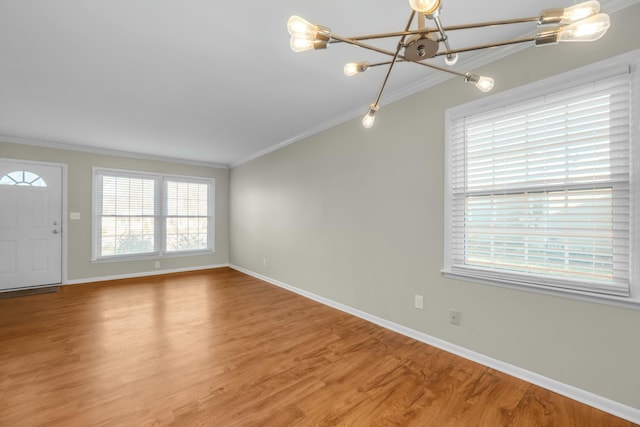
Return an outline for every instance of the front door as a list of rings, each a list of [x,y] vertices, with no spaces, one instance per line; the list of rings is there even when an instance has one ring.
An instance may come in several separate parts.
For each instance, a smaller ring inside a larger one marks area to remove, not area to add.
[[[0,159],[0,291],[58,284],[62,283],[62,167],[60,166]]]

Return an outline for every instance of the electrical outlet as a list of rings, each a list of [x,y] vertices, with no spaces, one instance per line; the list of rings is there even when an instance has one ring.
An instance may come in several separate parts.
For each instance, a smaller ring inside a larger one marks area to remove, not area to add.
[[[263,266],[267,266],[267,259],[265,258],[263,258]]]
[[[416,309],[422,309],[424,308],[423,303],[423,296],[421,295],[416,295],[418,294],[414,295],[414,305]]]
[[[155,268],[160,268],[161,264],[161,263],[160,261],[156,261],[155,264]]]
[[[460,310],[453,309],[449,309],[449,323],[455,325],[460,325],[461,323],[461,314]]]

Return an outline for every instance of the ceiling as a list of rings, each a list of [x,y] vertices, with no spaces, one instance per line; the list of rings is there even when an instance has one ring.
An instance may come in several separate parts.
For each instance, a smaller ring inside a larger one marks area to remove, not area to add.
[[[351,118],[363,115],[376,95],[385,71],[382,66],[348,79],[341,71],[346,62],[361,60],[378,61],[387,58],[349,45],[332,45],[327,50],[297,53],[290,51],[286,22],[293,13],[328,27],[341,36],[399,31],[404,27],[411,11],[407,1],[383,0],[275,0],[271,1],[137,0],[88,1],[84,0],[0,0],[0,134],[10,140],[100,151],[109,150],[216,165],[235,165]],[[470,2],[466,0],[443,0],[441,19],[447,25],[538,15],[541,9],[573,5],[573,0],[538,0]],[[443,74],[417,65],[400,63],[395,67],[380,105],[388,103],[442,81]],[[530,33],[531,24],[481,31],[449,33],[452,47],[478,44],[489,34],[494,41]],[[462,54],[456,70],[471,71],[464,66],[479,66],[479,55]],[[600,2],[605,13],[616,0]],[[380,44],[392,50],[398,40]],[[485,63],[492,57],[484,55]]]

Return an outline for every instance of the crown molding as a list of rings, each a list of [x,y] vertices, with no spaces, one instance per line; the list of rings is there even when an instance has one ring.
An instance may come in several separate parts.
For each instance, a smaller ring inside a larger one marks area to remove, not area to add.
[[[229,165],[225,164],[197,161],[146,154],[117,150],[94,147],[65,143],[54,141],[9,136],[5,135],[0,135],[0,142],[5,142],[9,143],[27,145],[64,150],[114,156],[119,157],[134,158],[144,160],[156,161],[194,166],[217,168],[218,169],[229,169]]]
[[[640,0],[602,0],[602,7],[607,13],[611,13],[616,12],[620,10],[640,2]]]

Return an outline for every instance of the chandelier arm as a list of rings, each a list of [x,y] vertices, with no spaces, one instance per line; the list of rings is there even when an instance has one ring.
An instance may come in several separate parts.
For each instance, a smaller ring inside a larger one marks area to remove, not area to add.
[[[445,31],[451,31],[469,29],[477,28],[481,28],[504,25],[532,22],[538,22],[540,18],[536,16],[537,17],[519,18],[512,19],[506,20],[501,20],[481,22],[477,23],[448,26],[441,27]]]
[[[351,39],[332,34],[332,36],[343,42],[357,46],[366,49],[374,51],[378,53],[384,54],[392,57],[396,55],[393,52],[373,46]],[[414,61],[408,59],[402,55],[398,55],[398,59],[404,62],[409,62],[421,65],[441,71],[463,77],[466,77],[466,74],[457,72],[453,70],[436,66],[434,65],[422,62]],[[383,62],[374,65],[386,65],[391,63],[391,61],[387,62]]]
[[[466,78],[469,73],[464,73],[460,72],[447,68],[442,67],[424,62],[414,61],[409,60],[402,57],[405,61],[410,62],[430,68],[443,72],[462,77]]]
[[[383,54],[393,57],[395,55],[394,52],[379,48],[378,47],[363,43],[355,39],[351,38],[346,38],[332,33],[331,36],[332,38],[342,42],[360,47],[365,49],[374,51]]]
[[[363,43],[352,39],[345,38],[332,34],[332,36],[346,43],[350,44],[366,49],[370,50],[393,57],[395,54],[393,52]],[[453,70],[422,62],[414,61],[408,59],[402,55],[398,55],[399,60],[405,62],[409,62],[417,64],[441,71],[452,74],[462,77],[466,77],[466,74],[464,73],[457,72]],[[383,62],[374,65],[384,65],[391,64],[391,61],[387,62]],[[396,62],[399,62],[397,59]]]
[[[445,30],[442,25],[442,24],[438,15],[434,15],[433,20],[437,27],[439,34],[440,32],[441,39],[442,40],[438,41],[443,43],[447,51],[451,50]]]
[[[399,41],[397,47],[390,64],[381,86],[374,104],[378,106],[383,92],[386,85],[391,72],[399,56],[400,52],[404,45],[404,41],[407,35],[403,35]],[[414,18],[416,12],[412,10],[409,18],[404,31],[408,31]]]
[[[348,42],[345,39],[356,41],[395,37],[422,34],[427,34],[440,31],[440,28],[424,28],[422,29],[396,32],[380,33],[364,35],[345,38],[341,37],[337,39],[334,34],[330,34],[332,39],[330,43]],[[526,18],[520,18],[505,20],[489,21],[477,23],[449,26],[441,26],[442,32],[478,28],[533,22],[538,22],[540,17],[528,17]]]
[[[522,43],[530,42],[534,42],[536,39],[535,35],[531,37],[521,38],[503,42],[492,43],[483,45],[478,45],[470,47],[450,50],[442,51],[443,52],[438,52],[433,56],[440,56],[472,51],[485,49]]]
[[[377,66],[388,65],[392,62],[391,61],[387,61],[385,62],[381,62],[377,63],[369,64],[369,67],[373,67]],[[401,55],[399,55],[397,60],[395,61],[396,63],[405,62],[412,62],[407,60]]]
[[[355,41],[376,39],[398,37],[403,36],[407,36],[419,34],[426,34],[439,31],[435,28],[422,28],[424,29],[411,30],[395,32],[382,33],[363,35],[351,37],[348,37],[349,40],[355,40]],[[331,42],[345,42],[341,39],[336,40]],[[333,39],[333,33],[332,36]]]

